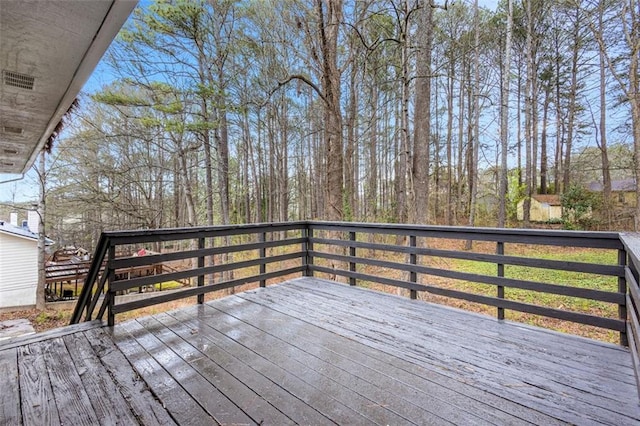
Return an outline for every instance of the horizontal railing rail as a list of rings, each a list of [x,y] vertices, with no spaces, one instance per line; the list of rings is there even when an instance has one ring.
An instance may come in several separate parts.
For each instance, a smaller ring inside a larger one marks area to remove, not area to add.
[[[378,224],[309,222],[309,273],[320,273],[348,278],[350,284],[374,283],[406,289],[413,299],[421,292],[495,307],[498,319],[505,319],[505,310],[509,310],[593,326],[618,332],[621,344],[627,345],[626,298],[625,274],[624,263],[619,260],[625,249],[617,232],[589,232],[403,225],[399,224]],[[505,248],[512,245],[549,246],[598,249],[611,252],[615,264],[572,261],[534,256],[530,257],[505,254]],[[564,307],[509,298],[505,291],[524,290],[530,293],[583,299],[590,302],[618,305],[618,316],[606,317],[597,313],[575,311]],[[562,282],[548,282],[536,276],[536,272],[545,270],[571,272],[609,277],[613,285],[605,290],[570,285]],[[437,242],[444,240],[460,241],[494,245],[494,253],[447,249]],[[443,280],[493,286],[494,293],[466,291],[456,287],[451,288],[437,284]],[[493,273],[482,273],[455,269],[456,261],[472,263],[493,264]],[[525,278],[510,277],[505,271],[513,271],[509,267],[529,268],[532,272]],[[395,238],[396,243],[388,242]]]
[[[196,295],[201,304],[205,293],[253,283],[264,286],[268,280],[296,274],[310,276],[314,274],[345,277],[351,285],[374,283],[408,290],[410,297],[415,298],[422,292],[495,307],[498,319],[505,319],[505,310],[509,310],[604,328],[619,333],[621,343],[626,346],[629,332],[640,334],[632,321],[637,321],[638,294],[637,285],[627,293],[627,281],[639,267],[632,262],[627,265],[627,248],[618,233],[457,227],[309,221],[298,222],[109,232],[103,232],[71,322],[101,318],[106,314],[109,324],[113,324],[115,315],[134,309]],[[617,315],[601,315],[597,312],[572,310],[561,304],[538,303],[537,299],[522,300],[512,295],[524,291],[548,297],[570,297],[617,307]],[[553,246],[596,249],[613,253],[614,263],[567,260],[535,253],[553,253]],[[192,286],[165,294],[154,294],[139,300],[116,304],[116,295],[164,282],[192,280]],[[613,287],[589,288],[538,276],[540,271],[553,271],[600,276],[615,283]],[[115,257],[118,252],[136,252],[135,248],[151,244],[172,247],[169,251],[141,256]],[[442,285],[443,281],[471,283],[494,289],[492,293],[473,291],[460,287]],[[446,240],[484,244],[485,251],[463,249],[451,244],[440,244]],[[171,262],[171,268],[160,268],[163,273],[146,275],[138,272]],[[523,255],[511,247],[543,247],[532,255]],[[465,263],[489,265],[480,272],[458,267]],[[529,271],[526,276],[516,276],[511,272],[517,269]],[[628,305],[635,309],[628,322]],[[106,265],[102,271],[99,267],[104,261]]]
[[[299,274],[306,270],[306,222],[290,222],[292,223],[238,225],[172,229],[107,232],[102,234],[93,260],[72,317],[72,323],[106,317],[108,324],[114,325],[115,315],[136,309],[194,296],[198,296],[198,303],[203,303],[205,293],[227,289],[254,282],[264,286],[268,280],[293,274]],[[116,303],[116,296],[136,288],[141,289],[170,281],[183,282],[187,279],[194,279],[195,286],[155,295],[124,303]],[[133,250],[121,250],[127,246],[164,245],[174,243],[187,249],[118,258],[116,252],[130,252]],[[158,267],[167,262],[185,262],[182,268],[173,267],[168,268]],[[234,272],[244,273],[255,267],[257,271],[241,277],[232,276]],[[232,242],[233,238],[244,238],[252,241]],[[232,260],[230,254],[239,254],[242,259]],[[283,251],[267,255],[267,249]],[[225,239],[222,243],[215,246],[217,239]],[[106,261],[106,268],[99,268]]]
[[[621,236],[621,240],[625,246],[627,255],[625,269],[625,283],[628,288],[628,292],[626,298],[626,315],[628,315],[627,330],[628,344],[632,359],[637,386],[640,390],[640,284],[639,272],[640,270],[640,236],[637,234],[623,234]]]

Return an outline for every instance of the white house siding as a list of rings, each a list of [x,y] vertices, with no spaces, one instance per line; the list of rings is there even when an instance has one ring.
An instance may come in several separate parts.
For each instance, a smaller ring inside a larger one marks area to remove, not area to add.
[[[36,303],[36,291],[38,279],[37,257],[38,253],[37,248],[37,240],[0,232],[0,308],[33,305]]]

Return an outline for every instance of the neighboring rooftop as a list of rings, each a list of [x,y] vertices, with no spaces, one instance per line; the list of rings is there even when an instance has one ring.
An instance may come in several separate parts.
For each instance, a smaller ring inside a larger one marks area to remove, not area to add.
[[[39,235],[31,231],[27,228],[15,226],[6,221],[0,220],[0,232],[8,234],[16,235],[22,237],[37,240]]]
[[[531,197],[541,203],[552,205],[561,205],[561,201],[559,196],[554,194],[536,194]]]
[[[636,182],[635,178],[625,178],[627,179],[612,180],[611,184],[611,188],[613,192],[620,192],[635,191],[636,187]],[[600,182],[590,182],[588,190],[595,192],[603,192],[603,184]]]
[[[35,240],[37,240],[39,236],[38,234],[33,232],[27,227],[21,227],[15,226],[4,220],[0,220],[0,233],[3,233],[13,235],[24,238]],[[54,241],[46,237],[46,245],[50,245],[54,243]]]

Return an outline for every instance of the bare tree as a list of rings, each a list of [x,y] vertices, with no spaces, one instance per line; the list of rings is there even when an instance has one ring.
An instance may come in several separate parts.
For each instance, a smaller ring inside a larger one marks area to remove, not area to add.
[[[502,73],[501,96],[500,121],[500,158],[499,181],[499,202],[498,219],[497,223],[498,227],[504,227],[506,223],[507,182],[507,161],[508,147],[509,93],[511,52],[513,17],[513,9],[512,0],[508,0],[506,35]]]

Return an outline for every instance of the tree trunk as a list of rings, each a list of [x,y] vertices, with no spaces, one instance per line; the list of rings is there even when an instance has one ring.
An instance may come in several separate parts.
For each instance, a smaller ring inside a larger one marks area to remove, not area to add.
[[[573,31],[573,43],[571,67],[571,83],[569,93],[567,133],[565,157],[564,164],[563,183],[563,187],[566,192],[570,184],[571,176],[571,159],[574,131],[577,103],[578,69],[578,56],[580,43],[579,36],[581,22],[580,17],[580,12],[576,9],[576,13]]]
[[[420,11],[420,45],[416,62],[415,114],[414,124],[413,180],[415,199],[412,207],[414,211],[413,216],[418,224],[427,224],[429,212],[429,179],[430,157],[430,146],[431,94],[431,62],[433,15],[433,10],[428,3]]]
[[[316,0],[316,5],[318,16],[318,30],[320,38],[320,47],[322,54],[322,71],[321,84],[324,101],[323,107],[324,125],[324,137],[325,155],[327,167],[326,173],[327,181],[325,192],[326,192],[325,216],[327,220],[338,221],[343,220],[343,152],[342,115],[340,107],[341,94],[340,79],[340,71],[337,64],[337,45],[340,25],[342,21],[343,11],[343,0]]]
[[[376,219],[378,215],[378,161],[377,157],[378,135],[378,87],[373,83],[370,88],[371,106],[370,133],[368,147],[368,172],[366,196],[367,210],[366,219],[371,221]]]
[[[499,206],[497,227],[504,227],[506,223],[507,178],[507,161],[508,139],[508,127],[509,111],[508,113],[511,52],[512,27],[513,9],[512,0],[508,0],[507,26],[506,31],[505,51],[502,75],[501,94],[500,144],[501,148],[500,158],[499,183]]]
[[[447,201],[446,220],[448,225],[454,225],[454,216],[453,189],[454,185],[453,180],[453,117],[454,106],[453,99],[454,84],[455,58],[453,54],[451,54],[449,60],[449,69],[447,77],[447,126],[446,139],[447,161]]]
[[[599,132],[600,136],[599,146],[601,153],[603,188],[603,200],[605,216],[608,228],[612,225],[611,177],[608,153],[606,129],[607,109],[607,103],[606,92],[607,88],[606,79],[606,59],[602,50],[599,50],[599,68],[600,90],[599,94],[600,106]],[[601,37],[604,30],[603,16],[604,14],[604,0],[601,0],[598,10],[598,31]]]
[[[543,103],[543,118],[541,138],[540,167],[540,194],[547,194],[547,189],[548,185],[547,180],[548,171],[547,142],[548,114],[550,106],[550,100],[551,96],[550,89],[550,84],[545,90],[544,95],[545,97]]]
[[[44,149],[40,152],[38,169],[39,181],[39,200],[37,208],[37,213],[39,217],[38,242],[37,241],[38,255],[37,263],[38,271],[38,280],[36,290],[36,310],[44,310],[46,306],[45,301],[45,297],[46,275],[45,271],[46,259],[46,232],[45,225],[46,203],[46,163],[45,158],[46,152]]]
[[[470,199],[469,226],[475,226],[476,209],[478,186],[477,172],[479,151],[479,143],[480,113],[479,108],[480,86],[480,56],[479,52],[480,44],[480,36],[479,9],[478,0],[474,0],[474,58],[473,62],[474,66],[473,97],[473,107],[472,111],[473,115],[473,121],[472,142],[473,158],[470,173]],[[466,249],[471,251],[472,247],[472,240],[467,240]]]

